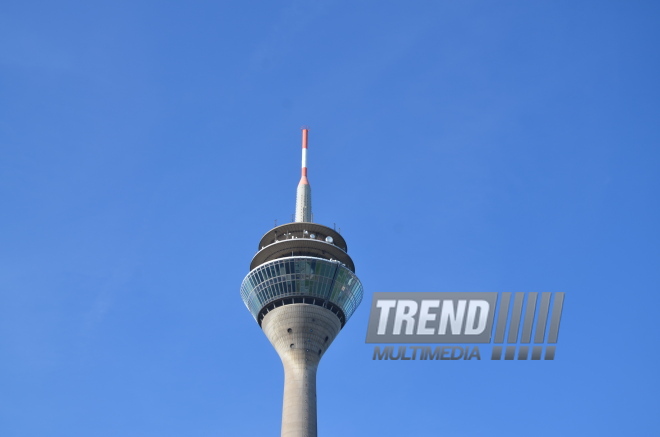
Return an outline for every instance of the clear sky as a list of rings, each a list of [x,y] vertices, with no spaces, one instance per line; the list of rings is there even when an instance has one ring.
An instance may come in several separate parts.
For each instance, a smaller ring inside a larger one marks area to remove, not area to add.
[[[240,299],[239,288],[263,232],[292,219],[300,161],[300,126],[310,126],[309,174],[317,223],[340,227],[365,288],[365,300],[323,359],[318,374],[320,436],[557,436],[660,436],[659,393],[660,217],[660,3],[653,1],[327,1],[203,2],[141,1],[44,2],[4,0],[0,16],[0,436],[70,437],[279,436],[283,378],[281,362]],[[563,292],[567,293],[555,362],[372,361],[373,347],[364,343],[373,291]]]

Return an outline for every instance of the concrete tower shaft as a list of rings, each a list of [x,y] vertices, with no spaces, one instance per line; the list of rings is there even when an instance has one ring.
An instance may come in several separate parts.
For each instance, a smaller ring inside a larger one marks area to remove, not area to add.
[[[341,329],[341,324],[335,314],[328,310],[318,306],[307,304],[293,304],[277,308],[266,315],[262,324],[262,329],[279,355],[284,367],[284,390],[281,435],[283,437],[317,436],[316,375],[320,359]]]

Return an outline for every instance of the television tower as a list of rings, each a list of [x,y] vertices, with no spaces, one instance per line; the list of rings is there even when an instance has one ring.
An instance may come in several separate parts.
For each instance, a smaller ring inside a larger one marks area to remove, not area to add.
[[[347,245],[342,236],[334,229],[312,222],[311,188],[307,178],[308,129],[302,129],[302,175],[297,189],[295,222],[277,226],[266,233],[259,242],[258,251],[251,261],[250,271],[241,284],[241,295],[245,304],[281,358],[285,374],[281,433],[281,437],[317,437],[316,372],[321,358],[362,300],[363,288],[355,273],[354,263],[347,253]]]

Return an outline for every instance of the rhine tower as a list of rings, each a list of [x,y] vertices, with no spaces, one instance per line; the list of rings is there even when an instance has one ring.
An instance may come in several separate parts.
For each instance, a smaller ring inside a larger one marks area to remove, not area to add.
[[[284,388],[281,437],[317,437],[316,372],[321,358],[362,300],[363,288],[355,273],[354,263],[347,253],[347,246],[343,237],[334,229],[312,222],[311,188],[307,178],[308,129],[302,129],[302,175],[297,189],[295,221],[271,229],[260,240],[257,252],[250,263],[250,271],[241,284],[241,295],[245,304],[279,355],[284,367]]]

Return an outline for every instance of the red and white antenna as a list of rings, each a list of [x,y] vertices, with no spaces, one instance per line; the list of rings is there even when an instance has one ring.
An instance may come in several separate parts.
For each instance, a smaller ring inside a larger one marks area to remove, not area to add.
[[[302,154],[301,183],[308,184],[307,175],[307,161],[308,139],[308,129],[303,127],[302,132]]]
[[[301,177],[297,190],[296,205],[295,222],[312,222],[311,192],[311,188],[307,176],[307,163],[308,141],[308,128],[304,127],[302,130],[302,154]]]

